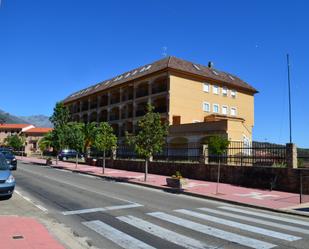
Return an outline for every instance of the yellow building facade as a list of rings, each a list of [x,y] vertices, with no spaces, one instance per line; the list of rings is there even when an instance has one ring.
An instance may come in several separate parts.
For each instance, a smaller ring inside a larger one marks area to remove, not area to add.
[[[251,141],[254,122],[254,95],[258,91],[236,76],[214,69],[211,64],[205,66],[187,61],[174,57],[168,57],[127,72],[108,80],[104,81],[72,94],[65,99],[64,103],[69,109],[72,121],[87,122],[109,122],[121,142],[126,130],[131,133],[136,130],[138,120],[145,114],[145,108],[148,102],[155,106],[155,111],[160,113],[162,121],[169,123],[169,135],[166,141],[171,144],[179,144],[202,143],[207,136],[215,134],[222,135],[233,141]]]

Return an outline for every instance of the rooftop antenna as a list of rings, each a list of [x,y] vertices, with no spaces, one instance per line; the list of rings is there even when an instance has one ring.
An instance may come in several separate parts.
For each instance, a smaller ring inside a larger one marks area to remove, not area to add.
[[[163,46],[165,47],[162,47],[162,55],[163,57],[167,57],[167,48],[168,50],[167,46]],[[1,1],[2,0],[0,0],[0,1]]]
[[[292,110],[291,99],[291,91],[290,74],[290,67],[289,54],[287,54],[287,65],[288,81],[288,88],[289,104],[289,142],[292,143],[292,119],[291,114]]]

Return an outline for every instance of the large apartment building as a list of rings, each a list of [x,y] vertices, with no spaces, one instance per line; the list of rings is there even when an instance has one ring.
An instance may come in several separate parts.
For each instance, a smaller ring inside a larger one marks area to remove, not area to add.
[[[72,94],[65,99],[64,103],[69,109],[73,121],[86,122],[109,122],[120,140],[124,136],[125,131],[132,132],[136,130],[137,121],[145,114],[145,106],[150,102],[161,115],[162,121],[169,124],[169,130],[168,143],[176,144],[202,143],[208,135],[221,134],[234,141],[250,141],[252,137],[252,130],[254,123],[254,95],[257,90],[236,76],[213,68],[212,64],[205,66],[171,56],[122,74],[89,87]]]

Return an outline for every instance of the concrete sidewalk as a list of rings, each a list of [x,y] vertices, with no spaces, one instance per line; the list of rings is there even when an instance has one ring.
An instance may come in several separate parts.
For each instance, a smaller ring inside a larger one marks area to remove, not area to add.
[[[307,207],[306,204],[300,205],[300,198],[299,194],[277,191],[273,191],[241,187],[229,184],[219,183],[219,194],[216,194],[216,188],[217,184],[214,182],[203,181],[190,179],[187,179],[187,187],[181,192],[184,194],[207,198],[223,200],[228,202],[241,204],[243,205],[275,210],[279,210],[287,212],[292,211],[299,207]],[[103,177],[110,178],[140,185],[156,188],[163,189],[167,191],[172,189],[166,185],[166,180],[167,176],[149,174],[147,182],[144,182],[144,173],[107,168],[105,170],[105,174],[102,174],[102,168],[88,165],[80,165],[76,168],[74,163],[59,161],[57,166],[54,161],[52,167],[56,167],[72,171]],[[19,158],[17,159],[27,162],[42,164],[44,164],[46,160],[35,158]],[[309,212],[298,212],[296,213],[307,215]]]
[[[1,248],[12,249],[21,249],[19,248],[28,249],[64,249],[64,247],[50,235],[47,229],[40,223],[36,219],[28,217],[8,216],[0,216],[0,234]]]

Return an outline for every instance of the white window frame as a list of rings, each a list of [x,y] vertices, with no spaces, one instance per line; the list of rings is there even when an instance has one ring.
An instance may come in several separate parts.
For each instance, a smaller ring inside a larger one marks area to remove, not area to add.
[[[219,104],[213,104],[213,113],[220,113],[220,108]],[[215,106],[219,107],[218,108],[218,112],[215,112]]]
[[[213,85],[213,94],[219,95],[220,90],[218,85]],[[214,90],[217,89],[217,92]]]
[[[227,97],[228,95],[228,88],[226,87],[222,87],[222,96]]]
[[[204,112],[210,112],[210,107],[211,109],[210,104],[210,103],[205,101],[204,100],[202,108]],[[204,108],[206,104],[207,106],[208,104],[208,110],[207,110]]]
[[[235,107],[231,107],[230,110],[230,115],[233,116],[237,116],[237,108]],[[233,114],[233,110],[235,110],[235,114]]]
[[[229,111],[228,106],[226,105],[222,105],[221,112],[223,115],[228,115]],[[226,113],[223,112],[223,109],[226,108]]]
[[[237,91],[235,90],[231,90],[231,96],[232,98],[236,98],[237,94]]]
[[[209,92],[210,88],[210,84],[208,83],[203,83],[203,91],[205,92]]]

